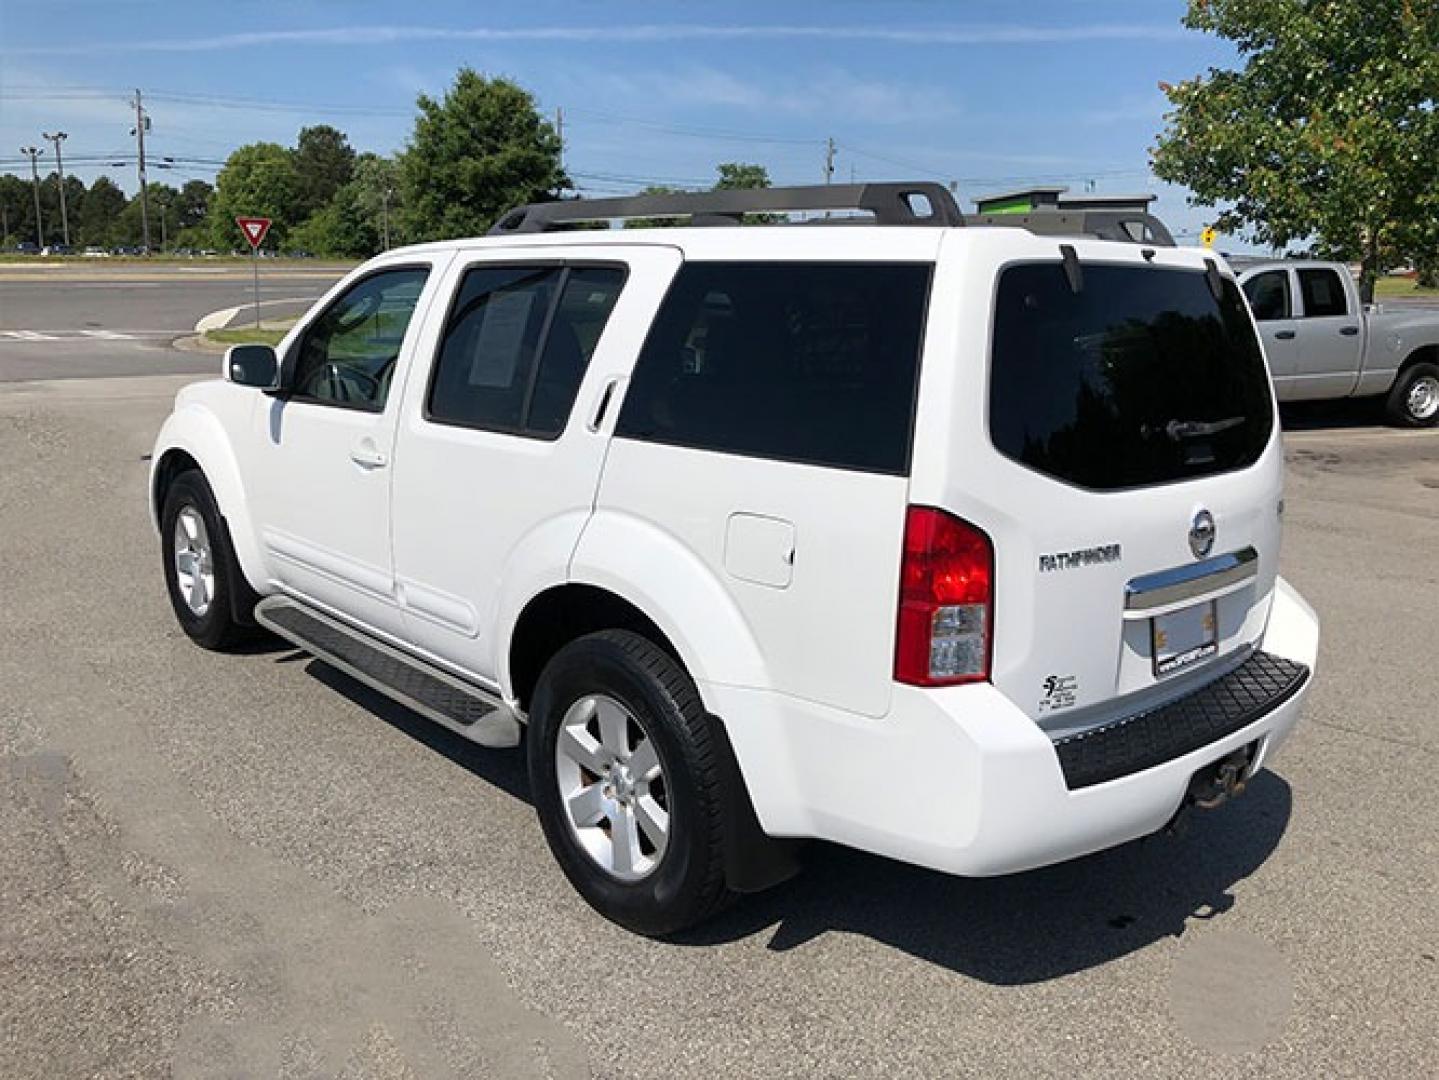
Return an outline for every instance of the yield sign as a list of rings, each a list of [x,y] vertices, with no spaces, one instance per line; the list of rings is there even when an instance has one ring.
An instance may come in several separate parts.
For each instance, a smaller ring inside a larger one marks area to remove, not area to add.
[[[271,225],[271,218],[238,216],[234,219],[244,234],[252,249],[257,249],[263,241]]]

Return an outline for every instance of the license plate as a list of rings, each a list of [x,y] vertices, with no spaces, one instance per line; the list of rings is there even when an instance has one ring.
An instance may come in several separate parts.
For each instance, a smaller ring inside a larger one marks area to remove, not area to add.
[[[1214,600],[1151,618],[1151,630],[1153,667],[1156,677],[1166,676],[1216,655],[1218,650],[1217,631],[1217,605]]]

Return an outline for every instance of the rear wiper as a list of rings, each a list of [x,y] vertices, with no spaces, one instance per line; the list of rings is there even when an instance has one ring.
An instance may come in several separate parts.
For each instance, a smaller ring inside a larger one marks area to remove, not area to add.
[[[1243,415],[1210,422],[1171,419],[1161,430],[1173,441],[1180,442],[1186,439],[1212,436],[1243,424],[1246,419]]]

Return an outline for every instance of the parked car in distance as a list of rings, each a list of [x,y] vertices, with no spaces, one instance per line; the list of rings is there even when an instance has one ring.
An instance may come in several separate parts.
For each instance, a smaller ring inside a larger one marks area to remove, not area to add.
[[[1315,613],[1278,574],[1284,468],[1274,397],[1252,321],[1233,276],[1202,251],[1034,232],[1017,224],[966,225],[948,189],[934,183],[842,185],[548,203],[512,211],[486,237],[393,249],[346,275],[278,345],[231,348],[219,379],[185,386],[155,443],[149,496],[169,599],[183,632],[207,649],[232,645],[256,622],[479,745],[525,745],[532,800],[554,857],[577,890],[602,914],[641,933],[670,934],[796,871],[795,842],[817,837],[955,874],[997,875],[1057,862],[1160,831],[1187,807],[1221,804],[1270,761],[1299,718],[1319,644]],[[866,227],[826,228],[740,222],[798,208],[865,211]],[[562,229],[599,219],[681,216],[696,224],[647,230]]]
[[[82,257],[89,258],[106,258],[111,257],[111,253],[103,247],[92,245],[84,248],[82,252]]]
[[[39,246],[35,243],[30,241],[21,241],[16,244],[13,250],[16,254],[29,255],[39,254],[40,250]]]
[[[45,256],[68,256],[73,254],[73,248],[68,245],[62,244],[48,245],[42,249],[41,254]]]
[[[1381,397],[1392,421],[1406,426],[1432,426],[1439,422],[1439,309],[1384,310],[1381,306],[1364,307],[1349,267],[1338,262],[1232,259],[1255,318],[1280,402],[1351,397]]]

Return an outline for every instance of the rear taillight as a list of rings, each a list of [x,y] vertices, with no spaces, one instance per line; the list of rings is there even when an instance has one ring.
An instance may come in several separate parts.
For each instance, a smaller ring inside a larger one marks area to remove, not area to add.
[[[933,507],[909,507],[906,518],[895,661],[895,678],[901,682],[926,687],[987,680],[989,676],[993,611],[993,548],[987,535],[978,528]]]

